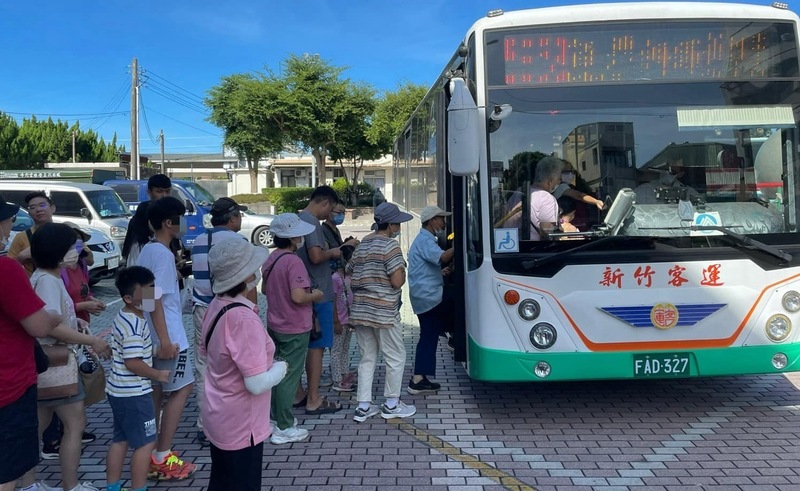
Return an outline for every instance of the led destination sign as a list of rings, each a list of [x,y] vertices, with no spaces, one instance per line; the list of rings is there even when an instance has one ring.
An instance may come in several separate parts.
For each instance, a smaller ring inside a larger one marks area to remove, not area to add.
[[[486,34],[490,85],[523,86],[547,84],[677,80],[740,80],[798,76],[798,66],[794,30],[792,24],[750,23],[646,23],[580,26],[495,32]]]

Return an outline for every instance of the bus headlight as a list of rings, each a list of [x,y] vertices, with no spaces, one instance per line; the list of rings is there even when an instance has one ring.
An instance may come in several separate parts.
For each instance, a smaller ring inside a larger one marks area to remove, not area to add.
[[[784,294],[782,298],[782,305],[785,310],[791,313],[795,313],[800,311],[800,294],[796,291],[789,291]]]
[[[777,314],[768,319],[765,330],[769,339],[775,342],[782,342],[788,337],[792,329],[791,321],[785,315]]]
[[[538,377],[543,379],[549,376],[551,372],[551,367],[548,362],[542,361],[538,361],[534,367],[534,374]]]
[[[787,356],[783,353],[775,353],[772,358],[772,363],[774,367],[779,370],[783,369],[787,366],[788,362]]]
[[[534,300],[530,299],[525,299],[527,300],[522,301],[518,307],[518,313],[522,319],[527,321],[531,321],[535,319],[540,315],[541,309],[538,303]]]
[[[529,336],[531,343],[538,349],[543,350],[551,348],[557,340],[557,332],[554,326],[547,323],[537,323],[531,330]]]

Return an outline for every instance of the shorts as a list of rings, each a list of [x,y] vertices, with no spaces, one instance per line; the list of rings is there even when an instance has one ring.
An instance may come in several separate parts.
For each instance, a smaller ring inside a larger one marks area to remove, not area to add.
[[[36,385],[31,385],[20,398],[10,404],[0,408],[0,447],[0,483],[14,482],[27,472],[38,464],[40,458],[39,453],[38,419],[37,412],[37,390]]]
[[[171,374],[170,382],[164,384],[152,380],[152,386],[161,386],[164,392],[173,392],[182,389],[195,381],[194,372],[191,358],[188,354],[188,350],[179,351],[177,358],[167,359],[153,358],[153,368],[160,370],[169,370]],[[153,353],[157,352],[158,348],[158,343],[153,341]]]
[[[107,394],[108,401],[113,413],[113,442],[127,442],[132,449],[136,449],[155,441],[157,437],[155,413],[152,395],[148,393],[143,395],[127,397],[118,397]]]
[[[319,322],[322,333],[322,337],[308,344],[308,349],[317,349],[332,348],[333,344],[333,310],[333,301],[313,304],[313,310],[316,315]]]

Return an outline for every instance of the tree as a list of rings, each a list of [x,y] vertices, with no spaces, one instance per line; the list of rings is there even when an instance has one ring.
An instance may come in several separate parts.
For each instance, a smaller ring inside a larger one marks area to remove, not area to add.
[[[427,93],[427,87],[407,82],[393,91],[386,92],[377,103],[372,123],[367,133],[368,140],[382,149],[383,153],[391,153],[394,141],[400,134],[409,118]]]
[[[211,89],[205,102],[212,112],[208,119],[211,123],[223,129],[225,144],[235,150],[247,162],[251,183],[251,193],[257,193],[258,164],[262,157],[274,152],[280,151],[283,147],[285,140],[279,124],[273,124],[274,120],[270,116],[274,100],[270,97],[276,95],[273,87],[262,78],[249,74],[236,74],[223,78],[220,84]]]

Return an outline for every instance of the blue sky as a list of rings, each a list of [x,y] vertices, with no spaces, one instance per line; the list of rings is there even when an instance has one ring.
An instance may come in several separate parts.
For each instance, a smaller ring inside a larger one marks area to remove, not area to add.
[[[225,75],[262,70],[265,66],[276,70],[288,54],[316,53],[336,66],[349,67],[344,75],[355,81],[367,82],[379,90],[389,90],[406,81],[427,85],[432,83],[472,23],[492,9],[512,10],[570,3],[562,0],[448,0],[408,0],[400,2],[351,0],[307,1],[177,0],[129,2],[83,0],[76,2],[0,1],[0,32],[5,33],[0,48],[0,109],[20,120],[31,115],[80,122],[83,129],[92,128],[108,140],[116,131],[119,143],[130,146],[130,66],[134,56],[150,78],[141,91],[148,125],[154,138],[164,129],[167,153],[220,153],[223,132],[206,122],[200,99]],[[142,118],[140,132],[142,154],[156,154],[158,150]]]

